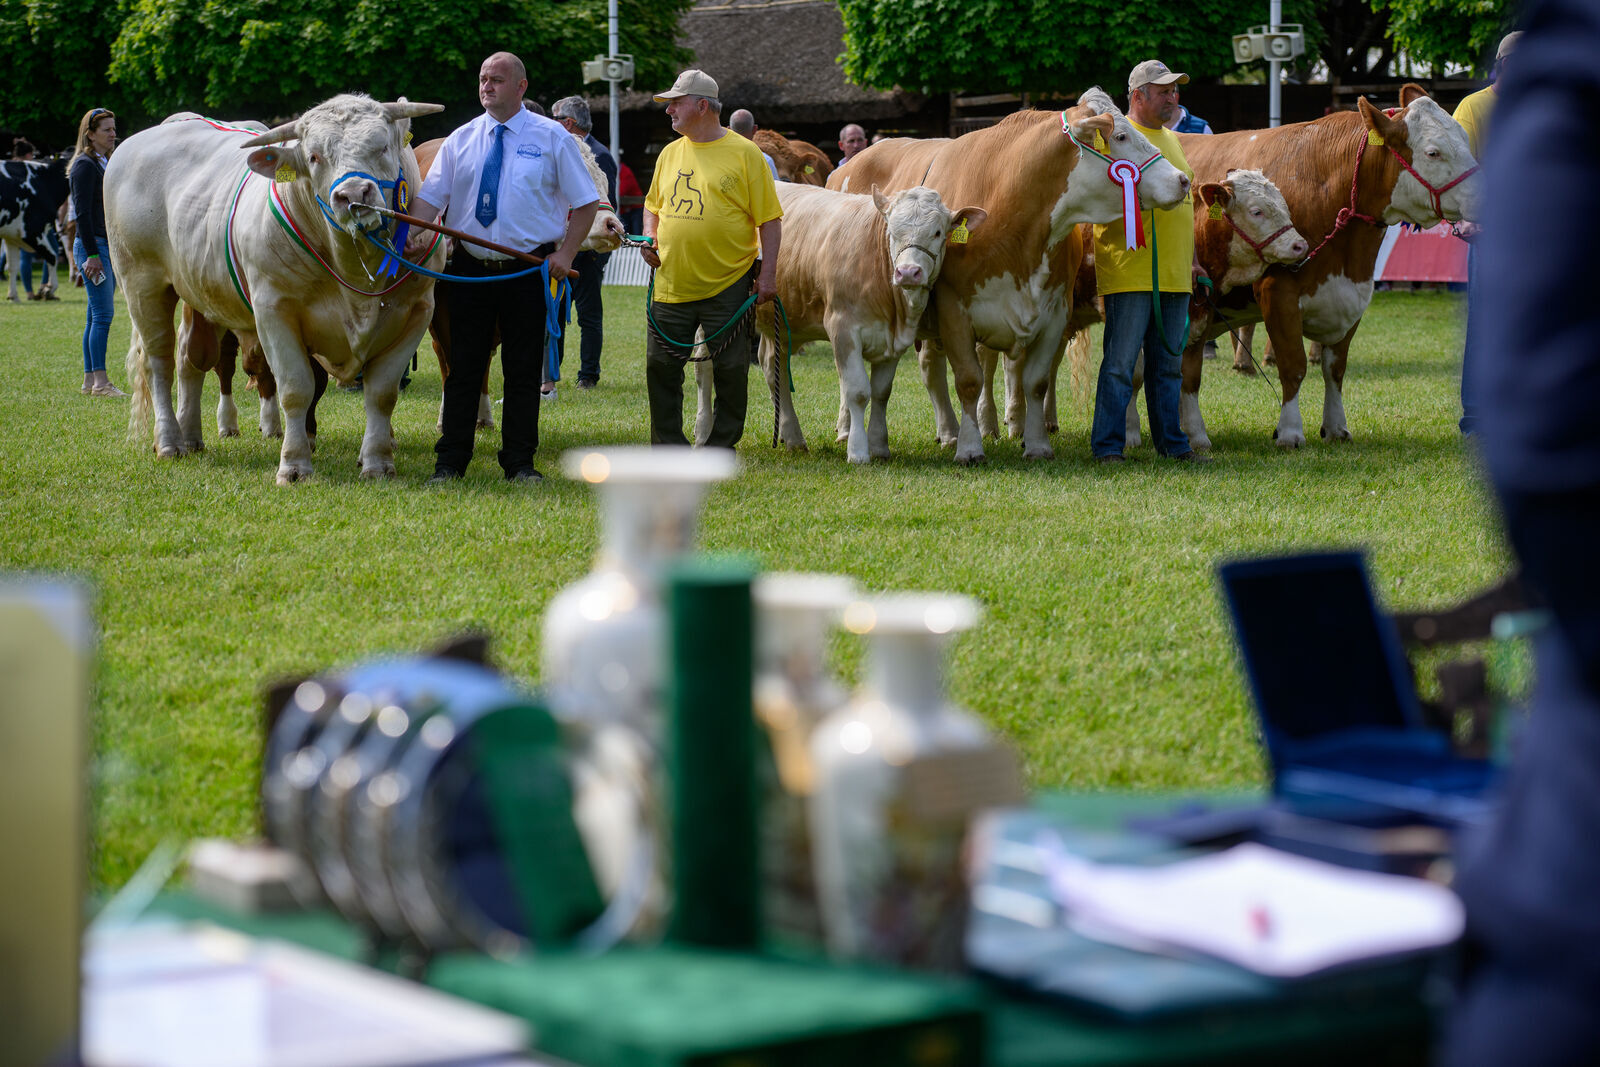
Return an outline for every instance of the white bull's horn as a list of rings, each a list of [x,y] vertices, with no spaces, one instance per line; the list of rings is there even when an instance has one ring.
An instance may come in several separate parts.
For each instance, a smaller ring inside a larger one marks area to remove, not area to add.
[[[392,122],[437,113],[445,110],[444,105],[431,103],[411,102],[403,100],[392,102],[385,102],[381,104],[387,119]]]
[[[241,143],[240,148],[251,148],[280,143],[298,138],[298,120],[292,120]]]

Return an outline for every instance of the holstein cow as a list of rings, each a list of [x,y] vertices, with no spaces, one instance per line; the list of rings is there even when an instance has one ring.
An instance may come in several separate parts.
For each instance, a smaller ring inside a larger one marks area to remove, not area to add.
[[[600,205],[591,224],[588,236],[579,251],[611,252],[620,247],[626,230],[608,199],[610,195],[608,183],[592,151],[581,137],[573,136],[599,196]],[[430,327],[431,340],[440,368],[441,382],[450,375],[451,340],[449,291],[447,286],[435,290],[435,305]],[[493,408],[489,394],[489,367],[485,368],[476,427],[489,430],[494,427]],[[416,156],[420,173],[425,179],[445,139],[439,138],[417,145]],[[443,402],[442,398],[439,427],[442,433]]]
[[[55,226],[58,210],[68,197],[68,184],[64,162],[59,160],[48,162],[9,160],[0,163],[0,239],[6,250],[10,278],[8,300],[18,302],[17,284],[20,262],[19,250],[25,248],[48,265],[65,263],[67,255]]]
[[[937,190],[947,203],[982,203],[991,219],[968,243],[952,248],[933,290],[938,346],[952,367],[963,410],[958,426],[944,394],[944,370],[931,346],[925,343],[920,354],[938,420],[940,442],[956,442],[956,462],[970,464],[985,458],[976,410],[982,384],[976,344],[1011,352],[1021,367],[1025,400],[1024,455],[1034,459],[1054,456],[1044,426],[1043,405],[1050,371],[1070,315],[1072,290],[1082,253],[1075,230],[1080,222],[1109,222],[1123,215],[1122,187],[1111,175],[1113,161],[1140,174],[1137,196],[1142,207],[1169,208],[1188,196],[1189,179],[1156,152],[1101,89],[1087,90],[1075,107],[1059,112],[1025,111],[954,140],[890,139],[868,147],[830,179],[830,188],[881,188],[896,190],[921,184]],[[1099,136],[1106,149],[1084,151]]]
[[[780,181],[817,186],[824,186],[835,168],[825,153],[809,142],[788,138],[769,130],[757,130],[753,137],[754,143],[772,158]]]
[[[782,182],[776,187],[784,213],[783,239],[777,266],[777,289],[787,317],[787,332],[771,304],[758,308],[761,362],[779,405],[778,441],[793,450],[807,448],[787,386],[787,345],[827,339],[833,347],[847,419],[838,436],[847,443],[847,460],[855,464],[888,457],[886,409],[900,355],[914,343],[932,285],[942,268],[951,231],[973,232],[988,215],[982,208],[968,207],[952,212],[932,189],[917,187],[886,196],[874,187],[868,196]],[[699,398],[696,439],[703,443],[711,427],[711,363],[696,363]],[[872,404],[870,425],[865,411],[869,397]]]
[[[1277,361],[1283,402],[1273,438],[1280,447],[1298,447],[1306,439],[1297,397],[1306,372],[1305,339],[1323,344],[1324,402],[1321,436],[1334,440],[1350,439],[1341,393],[1351,339],[1372,297],[1375,263],[1388,224],[1407,221],[1423,227],[1474,216],[1482,185],[1462,128],[1418,86],[1408,83],[1401,91],[1401,108],[1387,114],[1362,97],[1358,112],[1338,112],[1316,120],[1267,129],[1212,135],[1178,135],[1198,181],[1221,181],[1231,168],[1258,168],[1281,189],[1296,227],[1313,244],[1309,260],[1299,267],[1272,265],[1252,290],[1242,287],[1216,301],[1228,323],[1264,321]],[[1206,437],[1197,402],[1204,360],[1197,345],[1184,355],[1183,429],[1193,439]],[[1218,336],[1226,327],[1220,320],[1208,326],[1206,337]]]
[[[1220,183],[1205,183],[1199,193],[1207,208],[1195,210],[1195,255],[1213,283],[1211,289],[1198,288],[1191,302],[1184,358],[1202,360],[1204,340],[1229,326],[1232,320],[1218,317],[1217,304],[1227,294],[1252,287],[1272,264],[1296,264],[1306,256],[1310,246],[1294,227],[1283,193],[1259,171],[1235,170]],[[1205,449],[1212,447],[1193,393],[1180,394],[1180,413],[1192,448]],[[1134,373],[1135,390],[1127,411],[1126,447],[1138,446],[1140,438],[1137,398],[1143,375],[1143,354]]]
[[[414,155],[405,144],[410,118],[443,110],[441,105],[405,102],[381,103],[361,94],[341,94],[265,134],[182,115],[122,142],[105,173],[105,208],[114,264],[134,322],[128,362],[135,389],[131,427],[138,433],[155,408],[154,444],[158,456],[172,457],[203,448],[199,410],[203,372],[186,359],[177,369],[179,402],[173,410],[174,314],[178,298],[218,329],[235,331],[246,349],[258,340],[278,387],[285,429],[276,481],[285,485],[312,474],[305,414],[313,394],[313,357],[342,383],[362,375],[366,428],[359,454],[363,478],[394,475],[391,416],[402,371],[427,327],[432,308],[432,279],[402,269],[392,277],[380,275],[381,252],[367,240],[367,233],[391,236],[394,228],[375,212],[359,210],[359,205],[389,206],[398,181],[414,191],[419,181]],[[442,268],[442,242],[429,254],[429,267]]]

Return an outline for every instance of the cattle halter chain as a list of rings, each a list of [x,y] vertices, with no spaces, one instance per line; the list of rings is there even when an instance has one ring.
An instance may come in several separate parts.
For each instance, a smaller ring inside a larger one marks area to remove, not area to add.
[[[1081,149],[1107,162],[1107,175],[1113,183],[1121,187],[1123,198],[1123,223],[1126,249],[1142,248],[1145,244],[1142,213],[1138,204],[1138,183],[1144,171],[1157,160],[1163,158],[1159,150],[1142,163],[1135,163],[1131,160],[1114,158],[1077,138],[1072,132],[1066,111],[1060,113],[1062,132]]]

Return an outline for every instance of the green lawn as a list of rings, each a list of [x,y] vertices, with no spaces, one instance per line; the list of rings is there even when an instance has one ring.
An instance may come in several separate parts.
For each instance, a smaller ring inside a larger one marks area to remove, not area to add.
[[[755,381],[741,476],[711,494],[703,538],[711,550],[751,552],[772,569],[845,571],[871,589],[954,589],[977,596],[988,607],[984,623],[955,646],[952,691],[1021,746],[1036,786],[1225,786],[1259,782],[1263,769],[1213,574],[1219,558],[1312,546],[1362,544],[1371,551],[1381,595],[1395,607],[1450,601],[1497,577],[1508,558],[1456,426],[1460,297],[1439,293],[1379,293],[1357,340],[1345,389],[1354,444],[1334,446],[1317,441],[1322,383],[1313,370],[1302,400],[1311,445],[1286,454],[1269,443],[1277,405],[1269,386],[1212,362],[1202,396],[1218,462],[1199,470],[1156,461],[1146,445],[1118,469],[1087,462],[1088,397],[1064,392],[1056,461],[1023,461],[1019,442],[991,442],[985,467],[960,469],[933,442],[932,413],[912,360],[904,362],[890,416],[892,463],[851,469],[831,434],[838,393],[830,355],[819,345],[796,362],[797,404],[813,451],[793,456],[770,449],[770,411]],[[414,650],[471,624],[494,634],[498,661],[516,677],[537,680],[541,611],[554,592],[589,569],[597,540],[591,493],[557,476],[532,491],[503,483],[486,436],[464,484],[426,490],[440,385],[428,359],[396,410],[398,480],[372,485],[358,479],[360,397],[334,390],[323,402],[314,481],[283,489],[273,483],[278,443],[253,436],[256,398],[240,389],[243,438],[218,442],[209,412],[205,454],[165,463],[126,436],[127,403],[79,395],[83,291],[70,290],[61,304],[0,304],[0,479],[1,567],[73,572],[94,584],[101,635],[94,699],[94,875],[100,885],[118,885],[164,835],[245,834],[253,828],[262,684],[289,673],[319,670],[380,652]],[[540,467],[551,476],[564,449],[645,440],[642,290],[607,288],[609,330],[599,390],[568,389],[543,413]],[[112,344],[112,380],[126,387],[127,310],[120,303]],[[1305,663],[1339,654],[1339,635],[1306,631]],[[861,650],[842,636],[836,643],[841,671],[854,678]]]

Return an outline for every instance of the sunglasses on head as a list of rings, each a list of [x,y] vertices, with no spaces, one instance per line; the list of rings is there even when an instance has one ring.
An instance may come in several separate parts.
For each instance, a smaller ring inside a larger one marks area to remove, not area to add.
[[[109,109],[101,108],[96,108],[91,111],[88,116],[88,121],[91,125],[101,117],[107,116],[112,114]]]

